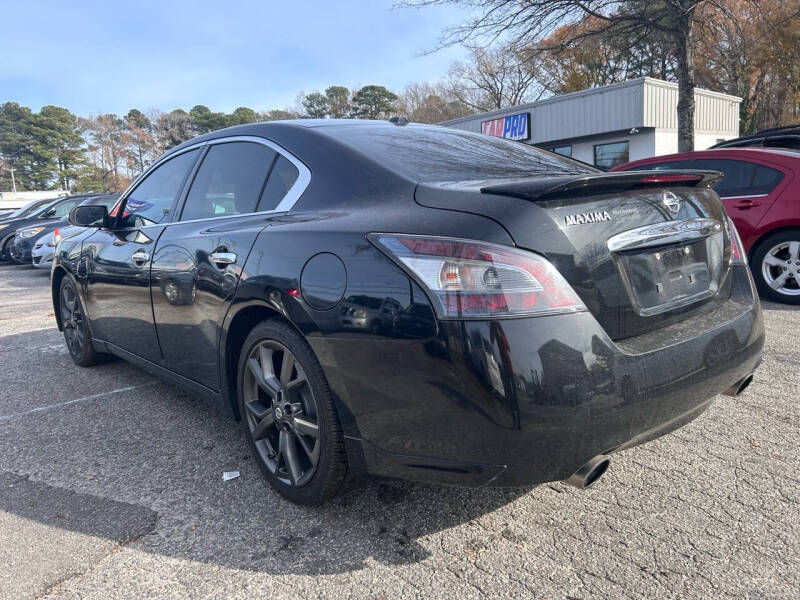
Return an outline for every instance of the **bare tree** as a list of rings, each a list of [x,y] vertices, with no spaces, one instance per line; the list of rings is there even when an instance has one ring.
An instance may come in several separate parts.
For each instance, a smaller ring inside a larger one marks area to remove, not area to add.
[[[695,28],[704,8],[711,6],[726,14],[726,0],[525,0],[409,0],[401,5],[418,7],[451,4],[465,7],[474,15],[465,22],[446,31],[442,41],[443,46],[489,38],[490,43],[500,38],[507,39],[514,45],[535,50],[552,52],[554,48],[542,43],[550,34],[560,28],[565,28],[564,44],[573,44],[598,35],[615,35],[622,39],[634,37],[648,31],[659,32],[672,45],[675,61],[675,72],[679,90],[678,105],[678,146],[681,151],[692,150],[694,146]],[[598,26],[588,30],[580,26],[589,18],[597,20]],[[747,0],[756,4],[760,0]],[[794,14],[800,14],[799,8]]]
[[[408,117],[412,122],[425,123],[435,123],[468,115],[473,113],[474,109],[461,102],[452,92],[450,86],[440,83],[435,84],[425,83],[413,83],[408,85],[399,96],[397,103],[397,113]]]
[[[497,109],[539,99],[545,91],[545,87],[539,84],[539,72],[536,66],[535,57],[528,56],[511,45],[501,45],[488,49],[476,47],[471,48],[471,60],[453,63],[448,73],[449,93],[459,102],[475,110],[488,110]]]

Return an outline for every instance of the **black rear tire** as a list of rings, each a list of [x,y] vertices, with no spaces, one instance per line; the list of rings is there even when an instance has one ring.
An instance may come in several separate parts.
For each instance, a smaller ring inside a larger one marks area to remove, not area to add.
[[[775,233],[767,237],[759,243],[752,253],[750,261],[750,266],[753,277],[760,295],[765,298],[776,302],[796,305],[800,303],[800,230],[794,229]]]
[[[330,388],[321,366],[307,342],[292,326],[279,319],[268,319],[255,327],[244,342],[237,371],[237,392],[240,413],[252,454],[268,483],[281,495],[292,502],[304,505],[319,505],[333,498],[341,491],[348,472],[343,436]],[[281,440],[293,444],[292,458],[303,463],[296,469],[290,469]],[[282,366],[287,356],[294,362],[285,378]],[[310,425],[315,428],[314,437],[303,434],[303,429],[294,428],[300,422],[307,432]],[[256,368],[265,361],[270,364],[270,368]],[[264,374],[271,375],[268,386]],[[254,369],[262,376],[254,376]]]
[[[62,279],[59,289],[59,309],[64,337],[71,357],[74,363],[81,367],[91,367],[108,361],[108,355],[96,351],[93,346],[87,320],[76,285],[68,275]]]

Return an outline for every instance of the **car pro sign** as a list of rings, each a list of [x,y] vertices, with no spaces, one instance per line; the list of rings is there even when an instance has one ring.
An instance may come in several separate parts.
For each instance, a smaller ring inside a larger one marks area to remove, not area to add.
[[[482,134],[514,140],[525,140],[530,139],[530,113],[525,112],[482,122]]]

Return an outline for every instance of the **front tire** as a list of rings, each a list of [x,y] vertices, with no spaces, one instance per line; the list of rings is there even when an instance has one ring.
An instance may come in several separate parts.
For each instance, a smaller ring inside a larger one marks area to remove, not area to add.
[[[11,247],[14,241],[14,236],[11,236],[5,241],[0,249],[0,261],[7,262],[13,264],[15,264],[11,255]]]
[[[238,366],[237,392],[240,412],[251,451],[267,481],[277,492],[294,503],[308,505],[322,504],[337,495],[346,479],[347,467],[342,433],[331,393],[321,366],[305,340],[288,324],[276,318],[258,324],[244,342]]]
[[[800,304],[800,230],[788,230],[773,234],[764,239],[753,252],[750,263],[753,276],[759,292],[762,296],[776,302],[791,304]]]
[[[85,313],[76,286],[69,276],[65,276],[61,282],[59,290],[59,309],[64,337],[71,357],[75,364],[82,367],[94,366],[105,362],[106,356],[96,351],[93,346]]]

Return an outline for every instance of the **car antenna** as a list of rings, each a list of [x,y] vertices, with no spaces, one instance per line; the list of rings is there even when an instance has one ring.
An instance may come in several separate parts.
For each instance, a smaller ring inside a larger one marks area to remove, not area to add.
[[[388,121],[393,124],[399,126],[403,126],[408,125],[410,121],[407,117],[403,116],[394,116],[390,118],[389,117]]]

